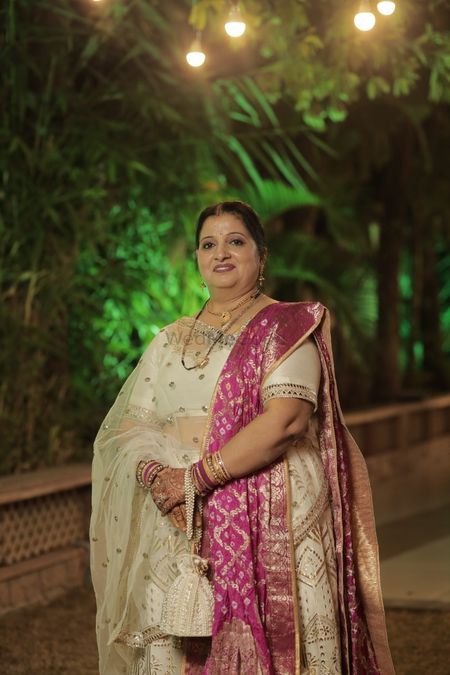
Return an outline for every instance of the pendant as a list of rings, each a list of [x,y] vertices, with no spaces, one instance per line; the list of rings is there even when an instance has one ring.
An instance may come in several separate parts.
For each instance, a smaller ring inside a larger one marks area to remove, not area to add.
[[[201,361],[200,359],[197,363],[197,366],[200,368],[204,368],[208,363],[209,362],[209,358],[208,357],[204,357]]]
[[[221,313],[221,324],[222,326],[229,322],[231,320],[231,316],[230,312],[226,311]]]

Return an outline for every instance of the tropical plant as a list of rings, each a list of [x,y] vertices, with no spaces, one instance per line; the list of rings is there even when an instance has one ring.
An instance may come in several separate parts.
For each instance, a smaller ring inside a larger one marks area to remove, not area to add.
[[[108,9],[92,4],[75,5],[68,0],[53,5],[43,0],[19,0],[4,7],[5,44],[0,71],[4,91],[11,104],[3,111],[0,129],[1,204],[0,225],[1,351],[0,417],[4,434],[1,471],[23,470],[41,463],[58,463],[77,452],[109,400],[115,382],[106,383],[101,371],[106,364],[118,379],[128,372],[136,355],[158,326],[181,312],[190,312],[199,292],[192,288],[192,221],[200,206],[217,198],[225,183],[226,167],[234,166],[233,181],[249,174],[239,164],[228,129],[231,92],[224,96],[224,85],[217,85],[208,99],[205,81],[193,82],[182,63],[182,46],[169,52],[165,46],[171,41],[174,24],[188,18],[184,3],[169,6],[143,1],[112,3]]]
[[[377,371],[396,376],[399,348],[405,344],[403,363],[414,381],[424,373],[446,373],[441,363],[450,346],[442,329],[448,326],[448,212],[444,209],[447,169],[439,143],[449,134],[443,106],[447,99],[448,42],[438,24],[442,3],[430,0],[420,9],[424,30],[412,29],[408,16],[400,14],[377,42],[354,33],[342,3],[318,3],[277,3],[249,0],[250,39],[245,50],[229,47],[218,25],[205,35],[209,66],[202,72],[188,72],[183,53],[191,37],[187,24],[191,4],[183,1],[113,0],[109,3],[36,0],[16,0],[3,6],[4,48],[0,56],[0,82],[8,103],[0,118],[0,292],[1,357],[0,416],[4,438],[0,459],[0,472],[18,471],[86,455],[99,421],[121,381],[156,330],[182,313],[192,314],[203,299],[193,259],[193,225],[197,211],[206,203],[237,196],[253,203],[264,219],[271,244],[268,285],[280,299],[318,297],[340,318],[336,337],[344,394],[371,390],[367,354],[385,339],[392,346],[387,361],[382,351]],[[399,199],[393,199],[404,174],[391,164],[399,146],[406,155],[417,154]],[[218,5],[215,0],[198,0],[191,21],[212,24]],[[375,310],[394,298],[389,332],[379,338],[383,321]],[[414,298],[433,298],[422,312]],[[401,232],[401,241],[392,236],[394,221]],[[401,264],[404,279],[399,293],[397,279]],[[395,218],[383,214],[395,204]],[[388,286],[380,283],[384,265]],[[398,392],[390,385],[384,389],[391,396]],[[433,325],[433,339],[424,328]]]
[[[244,50],[250,53],[248,68],[233,76],[235,87],[242,83],[250,71],[268,101],[283,109],[283,128],[288,129],[297,147],[304,147],[305,135],[302,124],[325,135],[325,141],[337,151],[339,164],[333,162],[330,153],[318,157],[312,150],[321,142],[317,136],[310,140],[308,154],[323,182],[331,170],[347,173],[349,180],[342,188],[353,193],[367,209],[355,208],[362,228],[376,222],[379,233],[377,272],[378,306],[376,352],[373,379],[373,395],[388,400],[399,395],[401,386],[400,355],[407,337],[400,334],[401,291],[399,284],[403,245],[410,240],[410,196],[414,194],[413,183],[428,184],[430,179],[440,183],[440,175],[448,184],[448,167],[441,173],[432,166],[434,154],[429,152],[429,133],[446,138],[431,121],[443,116],[438,113],[450,102],[450,40],[446,25],[446,9],[443,0],[429,0],[418,5],[410,0],[399,3],[393,17],[378,17],[377,28],[368,34],[359,33],[352,24],[354,6],[334,0],[324,3],[308,0],[299,4],[292,0],[275,5],[267,0],[253,0],[245,3],[245,15],[248,27]],[[434,301],[426,303],[434,317],[427,322],[427,330],[435,335],[427,341],[428,363],[443,387],[442,371],[442,344],[438,315],[441,308],[437,295],[437,284],[431,284]],[[194,26],[216,36],[223,9],[220,0],[197,0],[189,17]],[[428,256],[430,280],[435,277],[434,253]],[[222,69],[214,62],[209,76],[222,75]],[[413,166],[411,158],[420,156],[421,167]],[[415,250],[429,248],[430,242],[421,241],[419,246]],[[408,321],[417,322],[417,305]],[[422,294],[413,293],[418,306]],[[429,238],[429,230],[418,228]],[[445,208],[440,198],[435,204]],[[434,202],[428,195],[428,206]]]

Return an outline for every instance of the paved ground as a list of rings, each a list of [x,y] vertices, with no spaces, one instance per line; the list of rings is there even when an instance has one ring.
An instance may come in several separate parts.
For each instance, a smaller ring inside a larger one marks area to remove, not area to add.
[[[383,592],[386,606],[419,609],[438,609],[450,611],[450,504],[440,509],[381,527],[378,532],[381,558]],[[449,656],[450,654],[450,633],[449,635]]]
[[[436,512],[381,528],[379,533],[389,637],[397,675],[450,675],[450,538],[449,533],[450,507]],[[84,587],[45,607],[23,610],[0,619],[1,675],[94,675],[98,674],[94,629],[94,600],[90,588]]]
[[[0,621],[0,647],[2,675],[97,675],[96,649],[94,637],[94,604],[92,594],[88,588],[83,588],[44,608],[19,611]],[[388,609],[388,629],[397,675],[450,675],[448,641],[450,634],[450,611],[425,611]]]

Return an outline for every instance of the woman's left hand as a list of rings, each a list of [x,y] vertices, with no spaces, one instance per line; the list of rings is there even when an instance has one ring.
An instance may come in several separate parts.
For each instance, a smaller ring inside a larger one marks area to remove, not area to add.
[[[185,502],[184,477],[185,473],[185,469],[180,469],[167,467],[158,473],[150,488],[151,495],[156,505],[164,516],[176,506]]]

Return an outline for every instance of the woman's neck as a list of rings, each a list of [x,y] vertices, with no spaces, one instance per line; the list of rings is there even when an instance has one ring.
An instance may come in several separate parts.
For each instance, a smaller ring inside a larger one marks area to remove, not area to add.
[[[257,290],[255,286],[242,292],[237,292],[232,289],[217,289],[210,293],[210,298],[209,302],[213,307],[215,311],[224,311],[229,309],[234,304],[256,292]]]

